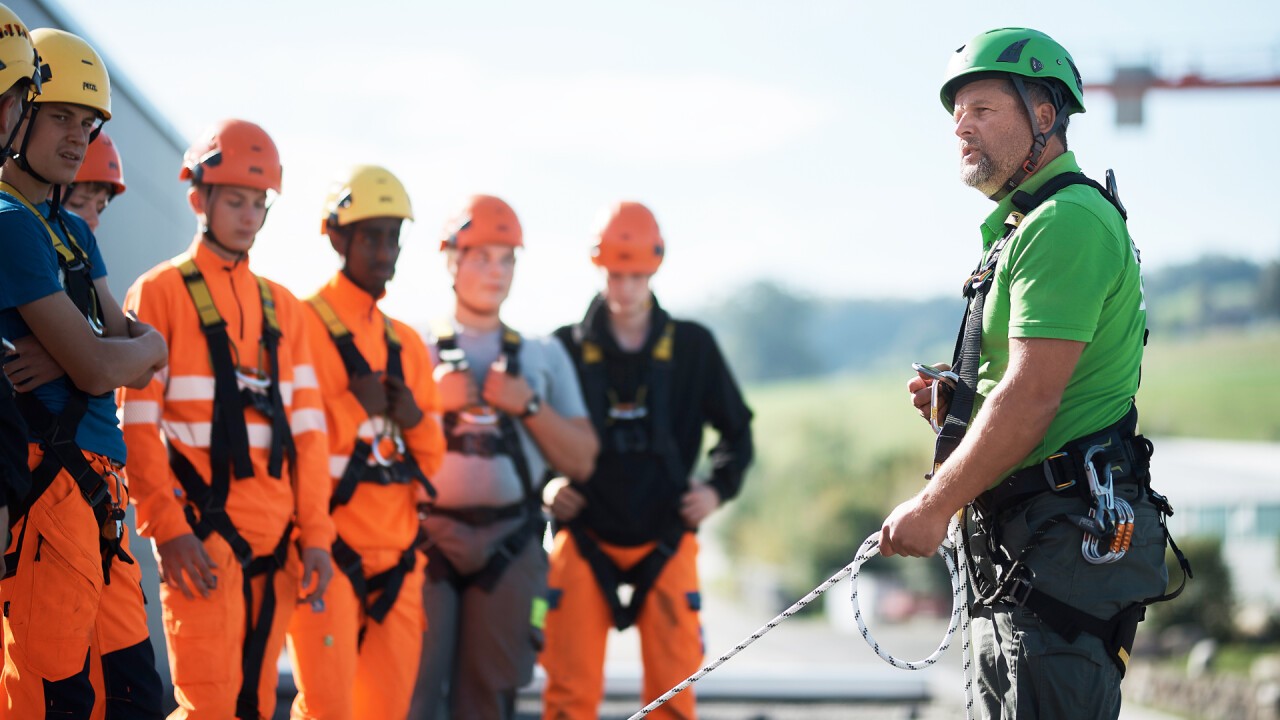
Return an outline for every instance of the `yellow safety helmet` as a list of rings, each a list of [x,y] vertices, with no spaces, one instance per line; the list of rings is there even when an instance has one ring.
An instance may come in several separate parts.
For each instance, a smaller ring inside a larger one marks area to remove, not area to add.
[[[7,6],[0,4],[0,92],[5,92],[16,84],[24,81],[29,83],[34,93],[39,94],[41,81],[38,64],[38,56],[27,28],[18,16]]]
[[[412,221],[414,217],[409,197],[402,183],[389,171],[383,167],[371,165],[360,165],[352,168],[345,178],[333,184],[326,198],[322,211],[321,234],[326,233],[329,229],[347,226],[365,219],[388,217]]]
[[[42,79],[43,83],[41,93],[36,101],[40,103],[58,102],[85,106],[98,111],[103,121],[111,119],[111,92],[108,72],[100,56],[84,39],[65,31],[49,28],[41,28],[30,32],[33,43],[40,57]]]

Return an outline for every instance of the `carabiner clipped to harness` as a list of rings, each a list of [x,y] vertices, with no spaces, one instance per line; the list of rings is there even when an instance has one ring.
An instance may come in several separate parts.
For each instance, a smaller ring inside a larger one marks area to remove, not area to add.
[[[247,372],[245,368],[237,367],[235,372],[237,380],[242,388],[261,393],[265,393],[269,390],[271,383],[270,378],[262,374],[260,371],[254,370]]]
[[[1082,543],[1082,555],[1087,562],[1097,565],[1113,563],[1123,558],[1131,543],[1134,530],[1135,513],[1129,503],[1122,498],[1115,497],[1113,477],[1109,461],[1105,464],[1102,479],[1093,461],[1094,456],[1106,448],[1096,444],[1085,453],[1084,470],[1088,481],[1093,502],[1088,516],[1097,526],[1101,534],[1086,531]],[[1104,552],[1099,546],[1103,541],[1109,541]]]
[[[464,422],[476,425],[488,426],[492,426],[497,424],[499,420],[497,413],[491,407],[483,405],[476,405],[463,409],[458,412],[458,418]]]
[[[395,463],[396,459],[404,455],[406,447],[402,436],[397,426],[389,419],[383,416],[381,428],[375,432],[371,445],[371,455],[378,466],[386,468],[390,467]],[[393,457],[385,457],[381,451],[382,442],[389,439],[394,443],[395,453]]]

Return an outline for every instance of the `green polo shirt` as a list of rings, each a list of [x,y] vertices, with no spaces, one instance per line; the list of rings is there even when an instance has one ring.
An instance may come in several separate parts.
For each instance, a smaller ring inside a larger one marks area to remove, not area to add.
[[[1074,185],[1059,191],[1026,216],[1004,249],[984,308],[981,358],[975,412],[1008,370],[1010,338],[1057,338],[1087,343],[1079,362],[1065,390],[1059,410],[1040,444],[1017,467],[1035,465],[1070,441],[1113,424],[1127,413],[1137,390],[1146,322],[1146,309],[1137,254],[1123,219],[1111,204],[1090,186]],[[1055,175],[1081,171],[1073,154],[1067,151],[1022,183],[1021,190],[1031,194]],[[984,256],[1006,231],[1005,221],[1014,209],[1010,196],[1001,200],[982,225]]]

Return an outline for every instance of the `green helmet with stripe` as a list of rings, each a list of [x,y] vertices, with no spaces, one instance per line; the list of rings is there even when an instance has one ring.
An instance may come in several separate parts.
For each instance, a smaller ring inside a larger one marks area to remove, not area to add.
[[[1065,48],[1043,32],[1026,28],[1001,28],[982,33],[955,51],[950,60],[940,94],[942,102],[948,112],[954,112],[955,95],[959,88],[968,82],[1001,73],[1019,76],[1028,80],[1039,81],[1049,89],[1059,110],[1068,114],[1085,112],[1082,81],[1075,63]]]

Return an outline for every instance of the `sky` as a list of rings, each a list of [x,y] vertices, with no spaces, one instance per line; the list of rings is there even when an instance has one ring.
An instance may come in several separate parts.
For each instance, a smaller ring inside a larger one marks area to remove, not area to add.
[[[307,295],[337,268],[337,259],[317,230],[327,185],[354,163],[383,164],[405,181],[416,213],[384,308],[419,326],[450,311],[453,299],[438,247],[441,228],[470,193],[496,194],[511,203],[523,223],[526,244],[503,318],[520,329],[541,333],[578,318],[603,281],[587,258],[600,209],[621,198],[644,202],[656,213],[667,244],[666,262],[653,281],[658,298],[671,309],[694,312],[711,301],[732,300],[751,280],[768,279],[814,297],[922,298],[956,294],[980,248],[977,228],[992,203],[959,182],[957,140],[937,94],[950,53],[975,35],[993,27],[1031,26],[1051,34],[1072,53],[1086,82],[1107,82],[1117,64],[1149,61],[1165,76],[1196,70],[1213,78],[1280,76],[1280,4],[1263,0],[1202,2],[1085,0],[1068,4],[709,0],[486,2],[366,0],[362,3],[156,0],[56,0],[98,45],[112,68],[124,73],[188,140],[220,117],[243,117],[263,125],[281,147],[285,186],[251,256],[254,270]],[[1159,91],[1148,95],[1142,128],[1118,128],[1106,93],[1086,92],[1087,114],[1073,118],[1068,139],[1086,173],[1098,179],[1113,167],[1146,268],[1157,268],[1215,252],[1265,261],[1280,257],[1280,218],[1270,174],[1280,156],[1273,134],[1280,111],[1280,90]]]

